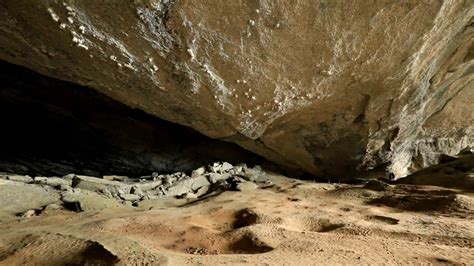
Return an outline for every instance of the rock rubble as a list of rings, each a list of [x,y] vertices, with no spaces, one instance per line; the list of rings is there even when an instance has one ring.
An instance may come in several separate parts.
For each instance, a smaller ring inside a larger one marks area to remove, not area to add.
[[[86,209],[95,209],[94,204],[105,206],[118,202],[128,206],[135,206],[141,201],[163,199],[171,197],[191,200],[200,198],[213,192],[229,190],[243,191],[257,189],[259,183],[269,183],[260,166],[250,167],[244,164],[235,166],[226,162],[218,162],[210,165],[204,166],[192,171],[191,175],[181,172],[166,174],[152,173],[148,176],[143,176],[137,179],[124,176],[117,176],[109,175],[101,178],[88,176],[71,174],[61,177],[46,177],[40,176],[36,177],[22,176],[7,174],[0,174],[0,185],[9,184],[15,184],[19,186],[34,186],[38,189],[46,189],[44,193],[48,192],[57,195],[60,201],[49,200],[42,208],[37,207],[36,210],[56,210],[61,201],[63,207],[74,211],[82,211]],[[20,217],[33,217],[31,209],[25,209]],[[51,205],[56,208],[47,208]]]

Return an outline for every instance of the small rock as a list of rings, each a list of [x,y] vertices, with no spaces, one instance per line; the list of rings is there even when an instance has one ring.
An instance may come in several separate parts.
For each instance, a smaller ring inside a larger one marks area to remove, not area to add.
[[[206,171],[205,167],[201,167],[193,171],[192,172],[191,177],[195,177],[203,175],[207,172]]]
[[[209,166],[210,171],[214,173],[217,173],[221,171],[222,164],[218,163],[215,163],[211,166]]]
[[[122,194],[121,193],[120,198],[126,201],[136,201],[140,200],[140,196],[132,194]]]
[[[251,182],[242,182],[237,184],[236,189],[240,191],[249,191],[257,189],[258,187],[255,183]]]
[[[36,210],[30,210],[26,211],[25,213],[23,213],[21,217],[24,218],[30,218],[36,216]]]
[[[27,183],[32,183],[34,181],[33,178],[27,175],[23,176],[24,175],[8,175],[7,178],[8,180],[13,181]]]
[[[234,169],[234,174],[238,174],[242,172],[243,171],[243,167],[241,166],[235,166]]]
[[[385,191],[389,190],[390,186],[390,185],[384,182],[379,180],[373,179],[374,180],[370,180],[364,187],[366,189],[367,189],[375,191]]]
[[[221,167],[221,171],[222,171],[226,172],[231,170],[233,169],[233,165],[227,162],[224,162]]]

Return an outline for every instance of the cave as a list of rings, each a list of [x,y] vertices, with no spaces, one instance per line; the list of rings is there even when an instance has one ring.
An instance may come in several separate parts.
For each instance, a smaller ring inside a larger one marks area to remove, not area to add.
[[[227,161],[233,163],[259,164],[264,161],[261,157],[243,149],[236,144],[209,138],[190,128],[157,118],[137,109],[131,108],[87,87],[42,75],[24,67],[1,61],[0,81],[2,85],[0,89],[0,119],[3,125],[0,131],[0,172],[15,173],[36,176],[63,176],[72,173],[99,177],[105,175],[122,175],[134,177],[149,175],[154,172],[164,173],[187,172],[215,161]]]
[[[233,1],[213,0],[56,1],[1,0],[0,9],[0,265],[473,265],[474,253],[474,1],[364,0]]]

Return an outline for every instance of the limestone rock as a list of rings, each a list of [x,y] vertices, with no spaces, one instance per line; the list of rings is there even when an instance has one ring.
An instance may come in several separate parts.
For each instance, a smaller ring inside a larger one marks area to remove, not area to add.
[[[210,184],[206,177],[204,176],[200,176],[198,177],[185,179],[176,183],[168,189],[168,195],[172,196],[176,196],[183,195],[183,194],[197,190],[202,187],[209,186]]]
[[[255,183],[251,182],[242,182],[237,184],[236,189],[240,191],[249,191],[257,189],[258,187]]]
[[[143,191],[147,191],[152,190],[163,184],[162,180],[156,180],[158,181],[147,182],[140,184],[136,184],[135,186],[141,190]]]
[[[62,198],[63,204],[65,208],[71,211],[80,212],[92,212],[108,210],[108,211],[121,210],[126,210],[130,208],[120,203],[116,199],[112,198],[108,198],[91,191],[84,190],[83,192],[79,193],[74,193],[66,192],[62,193]]]
[[[140,196],[133,194],[121,194],[120,197],[121,198],[126,201],[135,201],[140,200]]]
[[[130,186],[117,181],[111,181],[97,178],[93,177],[83,176],[79,176],[75,175],[72,181],[72,187],[108,195],[109,194],[122,194],[130,192]]]
[[[214,184],[221,180],[223,180],[227,179],[231,177],[231,175],[226,173],[222,174],[216,173],[209,173],[208,175],[207,173],[210,183]]]
[[[102,177],[104,180],[115,181],[123,181],[121,182],[129,180],[129,177],[125,176],[109,175],[105,175]]]
[[[31,218],[35,216],[37,216],[36,211],[37,210],[30,210],[26,211],[25,213],[23,213],[21,217],[24,218]]]
[[[16,181],[16,182],[31,183],[33,182],[33,178],[27,175],[26,176],[22,175],[8,175],[7,178],[7,180]]]
[[[13,214],[23,213],[29,210],[41,209],[43,207],[49,204],[59,202],[61,196],[57,192],[32,184],[25,184],[20,182],[6,181],[10,182],[4,185],[0,185],[0,212],[3,212]]]
[[[343,1],[303,0],[296,3],[289,1],[245,1],[234,4],[224,1],[47,1],[5,0],[0,7],[0,59],[26,66],[42,73],[92,87],[113,98],[161,118],[191,127],[209,136],[234,142],[275,162],[320,175],[344,176],[358,169],[370,168],[390,162],[389,170],[397,177],[437,162],[440,153],[455,155],[463,148],[474,144],[474,97],[472,25],[474,1]]]
[[[205,174],[206,170],[205,167],[201,167],[197,169],[192,172],[191,176],[194,177],[200,176]]]
[[[35,177],[34,180],[35,183],[40,184],[47,185],[53,187],[61,187],[59,186],[71,187],[72,185],[72,181],[70,178],[69,180],[64,178],[54,177]]]

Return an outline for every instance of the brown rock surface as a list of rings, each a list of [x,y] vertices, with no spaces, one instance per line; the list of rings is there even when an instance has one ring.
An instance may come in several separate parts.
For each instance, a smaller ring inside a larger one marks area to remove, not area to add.
[[[370,167],[390,162],[389,170],[400,177],[415,169],[435,163],[439,153],[454,154],[466,146],[474,144],[474,89],[473,2],[468,0],[438,1],[295,1],[132,1],[47,1],[5,0],[0,5],[0,59],[29,67],[41,73],[92,87],[122,102],[164,119],[192,127],[209,136],[235,142],[271,160],[322,175],[344,175],[360,166]]]

